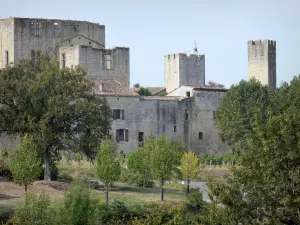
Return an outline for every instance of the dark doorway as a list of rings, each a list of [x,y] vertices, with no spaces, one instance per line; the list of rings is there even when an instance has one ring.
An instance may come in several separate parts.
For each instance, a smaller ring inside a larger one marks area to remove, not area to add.
[[[139,132],[138,137],[139,147],[144,147],[144,132]]]

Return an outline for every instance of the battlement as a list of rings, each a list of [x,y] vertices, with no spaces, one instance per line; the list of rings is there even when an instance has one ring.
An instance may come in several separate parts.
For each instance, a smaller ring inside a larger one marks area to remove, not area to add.
[[[248,46],[252,46],[265,45],[267,44],[269,46],[274,46],[275,48],[276,44],[276,41],[274,40],[264,39],[266,40],[252,40],[248,41]]]
[[[194,54],[178,53],[173,53],[175,54],[170,54],[163,56],[166,58],[164,59],[172,60],[170,59],[175,59],[177,58],[183,60],[188,60],[193,59],[191,60],[199,59],[200,59],[200,60],[205,58],[205,57],[204,53],[203,55]]]

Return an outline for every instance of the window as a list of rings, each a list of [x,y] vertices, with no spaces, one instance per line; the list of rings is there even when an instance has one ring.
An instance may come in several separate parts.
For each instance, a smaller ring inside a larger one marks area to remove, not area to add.
[[[121,142],[123,141],[128,142],[129,140],[128,129],[116,129],[116,142]]]
[[[185,120],[188,120],[188,113],[185,113]]]
[[[177,132],[177,126],[174,126],[174,132]]]
[[[217,119],[216,118],[216,113],[217,112],[213,111],[213,120]]]
[[[124,120],[125,115],[124,110],[118,109],[113,109],[113,119],[115,120],[120,119]]]
[[[188,91],[187,93],[186,91],[186,96],[189,97],[190,97],[190,91]]]
[[[66,56],[63,52],[62,57],[62,68],[66,68]]]
[[[198,136],[199,140],[203,140],[203,132],[199,132]]]
[[[9,52],[7,51],[5,51],[5,66],[7,67],[9,63]]]
[[[40,29],[38,28],[36,28],[36,34],[37,36],[40,35]]]
[[[138,135],[138,146],[140,147],[144,147],[144,132],[139,132]]]
[[[80,27],[80,25],[77,25],[73,28],[77,31],[79,31]]]

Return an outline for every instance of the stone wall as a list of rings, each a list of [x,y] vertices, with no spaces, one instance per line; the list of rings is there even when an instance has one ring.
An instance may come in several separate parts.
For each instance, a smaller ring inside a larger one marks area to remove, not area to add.
[[[47,53],[56,57],[58,53],[58,44],[61,42],[66,41],[75,37],[75,36],[82,35],[92,40],[105,48],[105,26],[94,23],[87,22],[83,21],[61,20],[40,19],[24,18],[14,18],[14,38],[15,46],[14,53],[15,57],[14,61],[15,65],[20,59],[25,58],[30,58],[32,50],[39,50],[43,53]]]
[[[14,36],[14,28],[13,30],[14,24],[14,20],[12,19],[0,19],[0,69],[5,68],[7,63],[7,55],[8,57],[8,61],[12,63],[14,62]]]
[[[248,41],[248,73],[249,79],[253,77],[260,81],[263,85],[268,85],[272,88],[276,88],[276,41],[266,40],[263,41],[259,40],[256,41]]]

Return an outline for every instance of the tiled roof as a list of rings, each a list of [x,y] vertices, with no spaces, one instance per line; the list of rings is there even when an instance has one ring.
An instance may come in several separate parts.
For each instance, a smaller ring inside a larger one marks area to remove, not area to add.
[[[133,90],[132,89],[125,86],[119,82],[113,79],[98,79],[94,81],[95,84],[94,89],[97,94],[104,96],[138,96],[140,95]]]
[[[149,90],[152,95],[155,95],[162,91],[163,91],[167,88],[163,87],[142,87]],[[131,88],[136,92],[138,92],[140,89],[141,88]]]
[[[160,100],[175,101],[179,101],[187,98],[185,97],[165,96],[140,96],[140,99],[143,100]]]

